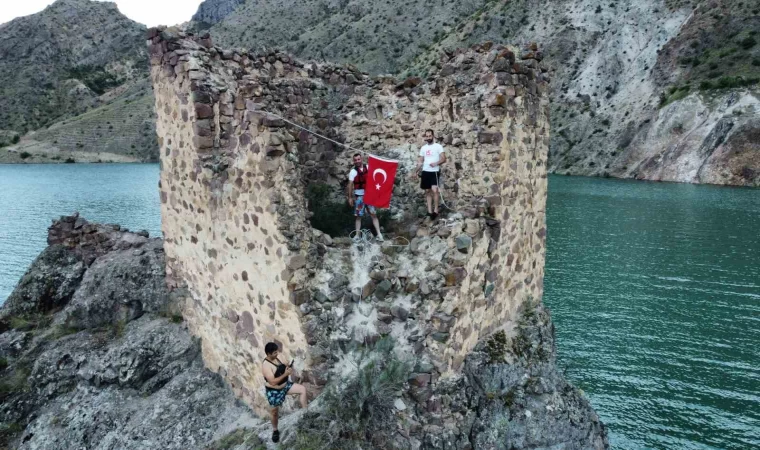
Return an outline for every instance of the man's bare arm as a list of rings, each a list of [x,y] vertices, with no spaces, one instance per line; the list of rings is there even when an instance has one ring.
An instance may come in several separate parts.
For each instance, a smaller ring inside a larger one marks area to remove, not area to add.
[[[435,163],[431,163],[431,166],[434,167],[439,166],[447,161],[445,153],[441,153],[439,156],[439,161]]]

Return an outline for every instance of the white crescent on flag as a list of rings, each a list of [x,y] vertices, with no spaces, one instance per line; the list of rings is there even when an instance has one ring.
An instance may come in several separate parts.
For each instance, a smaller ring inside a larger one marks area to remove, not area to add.
[[[385,170],[383,169],[378,168],[373,171],[373,181],[376,181],[375,176],[378,173],[382,174],[384,179],[383,180],[382,184],[384,184],[387,179],[387,174]]]

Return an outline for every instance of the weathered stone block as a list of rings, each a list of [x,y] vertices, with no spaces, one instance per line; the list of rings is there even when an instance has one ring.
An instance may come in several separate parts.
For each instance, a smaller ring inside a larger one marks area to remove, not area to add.
[[[455,240],[456,246],[458,250],[463,253],[468,253],[468,252],[472,245],[472,239],[469,235],[465,234],[460,234],[462,235],[457,236]]]

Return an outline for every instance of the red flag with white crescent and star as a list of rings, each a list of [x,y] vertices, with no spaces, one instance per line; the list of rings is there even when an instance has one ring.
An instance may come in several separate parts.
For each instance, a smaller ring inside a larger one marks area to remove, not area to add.
[[[369,156],[368,163],[368,170],[365,188],[364,203],[373,206],[381,208],[388,208],[390,204],[396,174],[398,166],[398,161],[384,159],[373,156]]]

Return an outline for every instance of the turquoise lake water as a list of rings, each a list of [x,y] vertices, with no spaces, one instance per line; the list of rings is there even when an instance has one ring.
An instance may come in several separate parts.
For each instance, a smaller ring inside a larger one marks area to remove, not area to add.
[[[584,178],[550,177],[547,217],[549,231],[544,301],[551,309],[557,329],[559,360],[573,383],[582,388],[610,430],[612,449],[760,449],[760,218],[760,190]],[[119,224],[134,230],[147,229],[153,236],[160,233],[157,165],[92,165],[0,165],[0,303],[7,297],[29,264],[46,245],[46,230],[52,218],[78,211],[89,220]]]
[[[0,303],[4,302],[32,261],[46,245],[47,229],[52,219],[78,211],[87,220],[104,223],[117,223],[132,230],[148,230],[152,236],[160,236],[160,203],[158,189],[159,166],[155,164],[118,164],[0,165]]]
[[[585,391],[600,416],[609,425],[612,449],[760,449],[760,190],[679,184],[584,178],[550,177],[547,213],[548,239],[544,302],[551,308],[557,331],[559,359],[568,369],[568,377]]]

